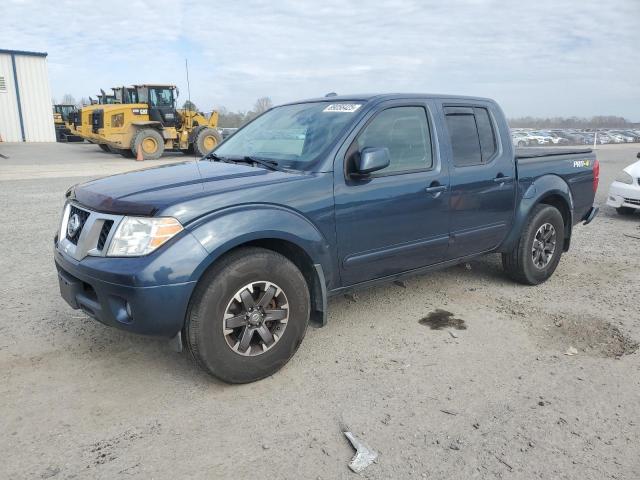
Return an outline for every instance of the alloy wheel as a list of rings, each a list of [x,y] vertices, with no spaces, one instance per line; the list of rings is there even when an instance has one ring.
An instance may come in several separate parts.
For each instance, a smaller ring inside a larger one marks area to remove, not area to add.
[[[550,262],[554,254],[556,246],[556,231],[554,227],[551,223],[545,223],[538,229],[534,237],[532,248],[532,260],[536,268],[541,269],[545,268]]]
[[[260,355],[271,349],[281,338],[286,328],[289,315],[289,306],[285,292],[276,284],[266,281],[256,281],[244,286],[236,292],[227,305],[223,321],[223,331],[227,344],[235,353],[245,356],[255,356]]]

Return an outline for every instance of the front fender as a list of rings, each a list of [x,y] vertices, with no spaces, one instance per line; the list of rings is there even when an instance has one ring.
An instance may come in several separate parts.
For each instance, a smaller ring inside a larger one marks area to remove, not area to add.
[[[332,281],[331,275],[335,270],[332,260],[330,244],[320,230],[309,220],[298,212],[281,206],[266,204],[246,204],[220,210],[197,220],[195,225],[191,227],[192,234],[197,238],[208,253],[207,257],[194,273],[194,280],[198,279],[206,269],[222,255],[235,247],[253,241],[267,239],[279,239],[293,243],[305,251],[314,264],[320,264],[328,280]]]
[[[567,223],[569,227],[565,234],[566,239],[570,238],[573,221],[573,215],[574,207],[573,198],[569,187],[565,180],[558,176],[549,174],[540,177],[528,184],[521,184],[520,186],[524,191],[516,208],[513,225],[511,231],[498,250],[502,252],[508,252],[514,248],[521,235],[523,229],[530,214],[532,209],[546,197],[553,196],[557,196],[563,199],[566,204],[569,214],[569,218]]]

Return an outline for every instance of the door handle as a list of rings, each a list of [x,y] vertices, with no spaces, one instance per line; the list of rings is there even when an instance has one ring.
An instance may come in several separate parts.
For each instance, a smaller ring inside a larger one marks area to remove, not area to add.
[[[505,176],[498,176],[492,180],[496,183],[504,183],[511,182],[513,179],[513,177]]]
[[[439,196],[440,193],[446,191],[448,187],[445,185],[433,185],[425,189],[427,193],[431,194],[435,197]]]

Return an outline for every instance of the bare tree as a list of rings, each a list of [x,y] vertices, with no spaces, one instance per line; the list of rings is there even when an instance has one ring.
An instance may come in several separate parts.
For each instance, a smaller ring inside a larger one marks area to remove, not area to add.
[[[67,93],[62,97],[62,104],[76,105],[76,101],[75,99],[72,95]]]
[[[261,97],[256,100],[254,105],[253,112],[256,116],[261,114],[273,107],[273,103],[270,97]]]
[[[186,110],[194,111],[198,111],[197,107],[194,103],[189,100],[186,100],[183,105],[182,108]]]

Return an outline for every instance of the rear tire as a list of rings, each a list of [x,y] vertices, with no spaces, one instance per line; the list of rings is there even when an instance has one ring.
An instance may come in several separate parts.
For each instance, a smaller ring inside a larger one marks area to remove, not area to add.
[[[564,245],[564,222],[561,214],[555,207],[544,204],[540,204],[534,207],[522,231],[521,236],[516,245],[511,252],[502,254],[503,268],[510,278],[517,282],[528,285],[537,285],[547,280],[554,272],[560,260]]]
[[[222,141],[220,133],[214,129],[209,127],[200,128],[195,134],[193,140],[193,147],[196,154],[201,157],[205,156],[216,148]]]
[[[635,209],[634,209],[630,207],[620,207],[616,208],[616,210],[619,215],[627,216],[632,215],[635,213]]]
[[[104,144],[98,144],[99,148],[105,152],[109,153],[113,153],[112,152],[108,145]]]
[[[185,343],[196,363],[207,372],[228,383],[249,383],[272,375],[285,365],[297,350],[305,335],[310,313],[310,298],[308,286],[300,270],[289,260],[281,254],[261,248],[250,247],[238,249],[219,260],[201,279],[190,303],[185,326]],[[260,305],[260,301],[273,286],[272,295],[265,307]],[[249,340],[243,348],[242,342],[245,334]],[[279,320],[268,320],[278,312]],[[240,324],[228,323],[230,319]],[[257,308],[258,316],[254,318]]]
[[[145,160],[150,159],[157,159],[161,157],[164,151],[164,140],[161,134],[157,130],[148,128],[137,131],[132,141],[131,150],[134,156],[137,157],[138,148],[140,147],[142,151],[142,155]]]

